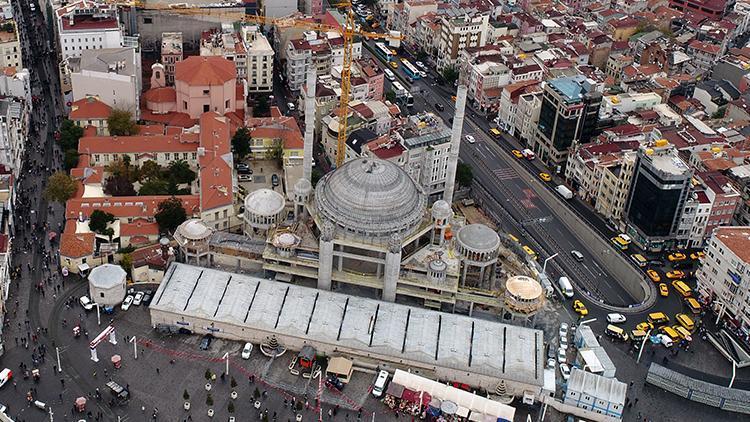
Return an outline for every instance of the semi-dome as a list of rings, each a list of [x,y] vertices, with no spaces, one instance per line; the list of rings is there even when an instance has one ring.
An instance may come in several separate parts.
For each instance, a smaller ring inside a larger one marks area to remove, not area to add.
[[[316,207],[321,217],[334,223],[337,229],[368,238],[386,238],[394,233],[409,234],[419,225],[426,207],[426,199],[406,172],[394,163],[374,158],[359,158],[348,162],[319,181],[315,191],[315,199]]]
[[[500,242],[499,236],[496,232],[485,225],[481,224],[469,224],[459,229],[457,233],[457,240],[459,241],[460,245],[474,252],[491,252],[496,251],[499,246]]]

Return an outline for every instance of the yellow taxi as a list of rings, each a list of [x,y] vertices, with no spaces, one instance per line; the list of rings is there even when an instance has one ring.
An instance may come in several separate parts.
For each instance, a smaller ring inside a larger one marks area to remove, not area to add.
[[[705,256],[705,253],[701,251],[699,251],[690,254],[690,258],[693,260],[697,260]]]
[[[451,100],[452,102],[456,102],[457,101],[457,97],[455,96],[451,96]]]
[[[573,303],[573,310],[581,316],[585,316],[588,315],[588,311],[584,304],[579,300],[575,300]]]
[[[667,259],[671,262],[676,262],[685,260],[687,257],[684,253],[680,253],[676,252],[677,253],[672,253],[668,255]]]
[[[399,65],[398,64],[398,63],[394,61],[390,61],[392,62],[389,62],[389,64],[392,68],[397,69]]]
[[[513,149],[515,150],[512,150],[512,154],[517,158],[523,158],[523,153],[522,155],[521,151],[517,150]]]
[[[510,233],[508,233],[508,237],[513,241],[517,243],[520,243],[520,241],[517,237]]]
[[[652,269],[650,269],[646,271],[646,272],[648,276],[652,281],[656,283],[660,282],[661,279],[659,273],[656,271]]]
[[[636,326],[636,330],[647,332],[655,327],[653,325],[649,322],[641,322]]]
[[[683,271],[679,270],[674,270],[666,273],[666,277],[670,279],[681,279],[685,277],[686,275],[687,274]]]
[[[663,297],[667,297],[669,294],[669,292],[668,287],[666,283],[660,283],[659,286],[659,291],[661,296]]]
[[[539,178],[542,180],[546,182],[550,182],[551,180],[551,176],[547,173],[541,172],[543,173],[539,173]]]

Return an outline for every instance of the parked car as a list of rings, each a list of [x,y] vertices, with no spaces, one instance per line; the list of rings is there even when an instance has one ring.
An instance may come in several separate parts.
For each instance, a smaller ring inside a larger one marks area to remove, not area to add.
[[[661,296],[663,297],[667,297],[669,294],[669,292],[668,287],[666,283],[660,283],[659,286],[659,291]]]
[[[607,315],[607,322],[611,324],[617,324],[626,322],[626,318],[623,314],[617,313],[611,313]]]
[[[249,165],[248,165],[244,163],[238,163],[236,166],[237,172],[240,174],[252,174],[252,170]]]
[[[144,293],[142,292],[137,292],[134,297],[133,301],[133,305],[138,306],[140,306],[142,302],[144,295]]]
[[[685,254],[676,252],[676,253],[669,254],[668,257],[667,257],[670,262],[681,261],[682,261],[688,258],[687,257]]]
[[[212,342],[213,337],[211,334],[207,334],[202,337],[202,338],[199,345],[199,349],[204,351],[209,349]]]
[[[585,316],[588,315],[588,311],[584,304],[579,300],[575,300],[573,303],[573,310],[581,316]]]
[[[87,311],[94,309],[94,305],[92,301],[90,300],[88,296],[85,295],[80,297],[79,302],[83,308]]]
[[[146,292],[143,297],[143,301],[142,302],[144,306],[149,306],[152,299],[152,295],[147,292]]]
[[[273,174],[271,178],[272,186],[274,186],[275,187],[279,185],[279,178],[277,174]]]
[[[444,111],[445,107],[440,103],[436,103],[435,106],[435,108],[439,111]]]
[[[652,269],[650,269],[646,271],[646,272],[649,278],[655,283],[661,282],[660,281],[661,279],[659,273],[656,271]]]
[[[121,305],[121,309],[124,311],[126,311],[129,309],[133,302],[134,298],[132,295],[128,295],[124,300]]]
[[[560,338],[567,338],[568,333],[568,329],[569,327],[567,323],[564,322],[560,324],[559,333]]]
[[[339,391],[343,390],[344,386],[344,384],[339,378],[332,374],[329,374],[326,378],[325,385],[329,388],[333,389],[334,388],[338,390]]]
[[[555,368],[557,362],[556,361],[554,357],[552,358],[548,358],[547,363],[547,367],[551,369]]]
[[[562,364],[566,363],[567,358],[566,355],[566,350],[561,348],[559,349],[558,350],[558,355],[557,357],[558,363]]]
[[[241,182],[247,182],[252,181],[252,175],[250,174],[238,174],[238,181]]]
[[[567,381],[570,377],[571,372],[570,368],[566,363],[562,363],[559,367],[563,379]]]
[[[6,383],[12,379],[13,374],[11,370],[7,368],[4,368],[0,373],[0,387],[4,386]]]
[[[241,353],[241,357],[246,360],[249,359],[253,349],[253,344],[249,342],[245,343],[245,344]]]

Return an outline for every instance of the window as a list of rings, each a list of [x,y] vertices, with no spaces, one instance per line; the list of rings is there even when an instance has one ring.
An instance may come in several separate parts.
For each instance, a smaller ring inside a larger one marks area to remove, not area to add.
[[[208,104],[204,104],[203,107],[203,112],[209,112],[210,110],[210,105]]]
[[[185,101],[183,101],[183,110],[187,110],[187,102]]]
[[[203,90],[203,95],[209,95],[210,91],[211,90]]]
[[[105,294],[104,296],[104,292],[100,292],[100,298],[104,298]]]
[[[146,24],[152,24],[152,18],[150,17],[144,17],[143,23]]]
[[[225,109],[229,109],[230,107],[230,100],[226,100],[225,103]]]

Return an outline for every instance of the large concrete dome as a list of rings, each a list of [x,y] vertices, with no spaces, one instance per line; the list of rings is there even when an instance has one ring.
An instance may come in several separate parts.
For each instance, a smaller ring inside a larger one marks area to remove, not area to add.
[[[337,231],[344,230],[349,233],[372,239],[376,238],[387,239],[391,234],[398,233],[408,235],[419,225],[426,209],[426,198],[421,194],[416,185],[405,171],[392,162],[371,158],[359,158],[348,162],[333,172],[326,175],[316,186],[315,197],[316,208],[322,218],[329,220],[336,226]]]

